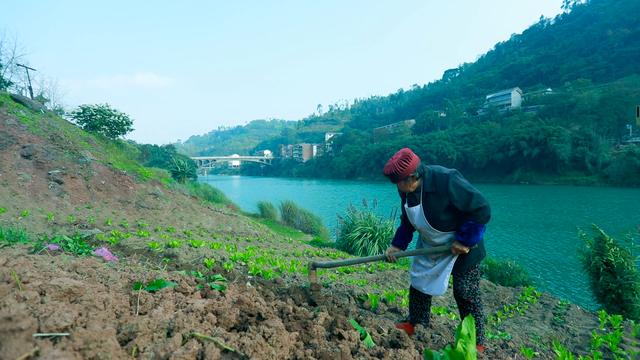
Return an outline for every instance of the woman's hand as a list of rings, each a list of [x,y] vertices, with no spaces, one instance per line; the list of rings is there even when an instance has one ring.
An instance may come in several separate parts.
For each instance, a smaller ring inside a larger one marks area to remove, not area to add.
[[[402,250],[394,246],[390,246],[386,249],[385,253],[388,262],[396,262],[397,260],[395,256],[393,254]]]
[[[452,254],[456,255],[467,254],[470,250],[470,248],[464,245],[457,241],[455,241],[452,243],[451,250]]]

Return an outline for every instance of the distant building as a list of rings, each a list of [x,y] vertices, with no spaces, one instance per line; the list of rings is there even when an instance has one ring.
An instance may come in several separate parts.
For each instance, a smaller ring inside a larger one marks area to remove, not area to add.
[[[284,145],[280,145],[280,157],[285,158],[289,158],[293,157],[293,145],[290,144],[286,145],[282,144]]]
[[[486,113],[490,108],[495,109],[499,112],[508,111],[513,109],[520,108],[522,104],[523,94],[522,90],[518,87],[502,90],[498,92],[487,95],[483,107],[477,112],[481,115]]]
[[[336,132],[326,132],[325,135],[324,142],[325,144],[324,149],[324,153],[329,153],[333,152],[333,142],[335,139],[335,137],[342,135],[342,133]]]
[[[397,135],[403,133],[408,133],[413,126],[415,125],[416,121],[412,119],[402,121],[379,127],[373,129],[374,142],[378,141],[390,135]]]
[[[229,168],[231,168],[235,169],[240,168],[241,161],[239,160],[232,160],[228,162],[229,164]],[[238,154],[234,154],[230,156],[233,158],[238,158],[241,156]]]
[[[300,162],[305,162],[314,157],[314,145],[307,143],[302,143],[293,145],[292,154],[293,159]]]

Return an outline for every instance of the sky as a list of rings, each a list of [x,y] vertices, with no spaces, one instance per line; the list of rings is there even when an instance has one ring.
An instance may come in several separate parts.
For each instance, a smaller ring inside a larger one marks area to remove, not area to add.
[[[299,120],[315,112],[319,104],[326,105],[378,95],[384,96],[415,84],[423,85],[440,78],[444,70],[475,60],[498,43],[536,23],[541,15],[552,18],[560,12],[561,0],[442,0],[283,0],[207,1],[203,0],[151,1],[22,0],[3,3],[0,15],[0,35],[17,43],[24,54],[24,62],[36,69],[39,80],[55,84],[65,108],[71,110],[81,104],[107,103],[132,117],[135,130],[126,137],[141,143],[165,144],[207,133],[221,126],[243,125],[254,119],[276,119]]]

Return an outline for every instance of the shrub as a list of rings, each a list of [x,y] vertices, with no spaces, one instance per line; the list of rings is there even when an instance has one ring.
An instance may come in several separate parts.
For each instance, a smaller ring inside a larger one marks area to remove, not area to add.
[[[531,286],[533,283],[527,271],[520,265],[514,261],[510,260],[501,260],[486,258],[481,265],[482,272],[485,278],[493,283],[508,287]]]
[[[174,179],[180,183],[184,183],[190,179],[197,179],[196,169],[195,164],[192,160],[187,158],[183,158],[173,157],[171,165],[169,170],[173,179]]]
[[[328,231],[319,217],[306,210],[299,207],[292,201],[283,201],[280,205],[280,210],[282,222],[287,225],[299,230],[305,233],[318,236],[322,238],[328,238]]]
[[[81,105],[75,110],[69,114],[76,124],[86,131],[103,135],[110,139],[116,139],[127,134],[133,130],[133,122],[128,115],[113,108],[108,104],[85,105]]]
[[[364,256],[377,255],[383,253],[390,243],[394,233],[394,223],[393,219],[384,219],[377,216],[372,209],[367,208],[365,203],[365,207],[361,211],[352,205],[348,208],[344,217],[339,217],[339,232],[336,243],[337,248],[353,255],[360,256]]]
[[[620,247],[613,238],[609,236],[601,229],[594,225],[595,236],[590,237],[582,231],[580,235],[585,242],[585,246],[580,250],[580,258],[584,268],[589,276],[591,289],[598,303],[609,313],[622,315],[627,318],[640,321],[640,276],[634,261],[634,257],[628,249]]]
[[[266,201],[258,201],[257,205],[259,212],[261,218],[272,220],[277,220],[278,214],[277,215],[277,210],[274,205],[270,202]]]

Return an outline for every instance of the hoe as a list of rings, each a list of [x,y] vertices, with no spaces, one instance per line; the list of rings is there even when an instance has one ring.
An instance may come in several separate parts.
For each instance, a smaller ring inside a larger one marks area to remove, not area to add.
[[[333,268],[379,261],[386,261],[386,255],[382,254],[383,255],[377,255],[365,257],[331,261],[323,262],[310,262],[308,267],[309,269],[309,277],[311,293],[311,296],[314,301],[320,297],[321,286],[318,282],[317,275],[317,268]],[[446,252],[450,251],[450,245],[442,245],[433,247],[397,252],[393,254],[397,258],[416,256]]]

